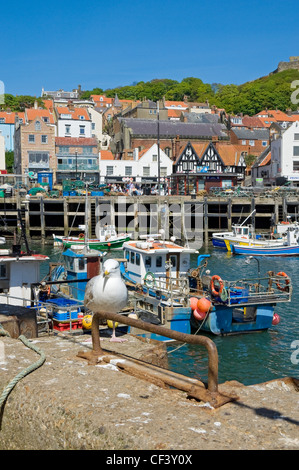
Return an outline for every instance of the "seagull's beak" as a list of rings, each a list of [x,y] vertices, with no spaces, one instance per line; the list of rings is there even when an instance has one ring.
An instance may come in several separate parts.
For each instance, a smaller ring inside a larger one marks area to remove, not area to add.
[[[110,272],[107,270],[105,270],[104,275],[105,276],[109,276]]]

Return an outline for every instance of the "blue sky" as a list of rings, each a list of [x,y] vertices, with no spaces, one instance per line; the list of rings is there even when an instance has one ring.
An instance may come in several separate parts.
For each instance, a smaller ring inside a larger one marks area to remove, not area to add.
[[[48,90],[64,89],[69,90],[81,85],[83,90],[99,87],[104,89],[127,85],[140,81],[149,81],[155,78],[168,78],[180,81],[186,77],[197,77],[208,83],[242,83],[266,75],[275,69],[279,61],[288,60],[290,55],[299,55],[298,1],[256,0],[240,1],[172,0],[104,0],[84,2],[76,0],[69,2],[64,1],[40,2],[35,1],[21,2],[17,1],[1,5],[1,33],[0,78],[4,83],[6,93],[40,96],[42,87]]]

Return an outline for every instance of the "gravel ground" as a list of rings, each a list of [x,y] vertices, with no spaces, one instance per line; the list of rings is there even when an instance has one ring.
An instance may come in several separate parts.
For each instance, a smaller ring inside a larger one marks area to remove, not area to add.
[[[143,450],[159,451],[172,450],[299,450],[298,426],[299,422],[298,391],[298,381],[286,378],[252,386],[245,386],[237,382],[227,382],[219,386],[220,392],[237,394],[239,399],[215,409],[208,403],[188,398],[186,393],[172,388],[162,388],[157,385],[130,375],[120,370],[112,363],[100,362],[96,365],[89,365],[88,361],[77,356],[80,350],[91,350],[90,335],[74,337],[60,335],[39,337],[31,341],[46,353],[46,360],[44,364],[17,383],[2,407],[0,445],[1,450]],[[39,356],[33,351],[27,348],[18,340],[5,337],[0,339],[4,345],[4,360],[0,365],[0,392],[22,370],[37,360]],[[127,334],[125,343],[110,343],[108,338],[102,339],[102,347],[106,350],[157,363],[166,362],[160,349]]]

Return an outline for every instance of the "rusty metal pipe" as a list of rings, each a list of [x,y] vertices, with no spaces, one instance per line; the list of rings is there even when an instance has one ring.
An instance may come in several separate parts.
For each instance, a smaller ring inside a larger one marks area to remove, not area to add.
[[[102,354],[104,353],[100,345],[99,324],[99,318],[108,319],[116,322],[125,324],[143,330],[173,339],[185,343],[202,345],[207,349],[208,355],[208,390],[211,392],[218,392],[218,353],[217,348],[213,341],[209,338],[204,336],[187,334],[168,329],[162,326],[152,324],[136,319],[123,315],[113,313],[101,312],[95,312],[93,316],[92,325],[92,333],[93,355]]]

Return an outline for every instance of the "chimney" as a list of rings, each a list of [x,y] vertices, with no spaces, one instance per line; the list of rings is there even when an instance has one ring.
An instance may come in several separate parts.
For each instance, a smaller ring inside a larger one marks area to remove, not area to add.
[[[176,135],[175,144],[175,153],[174,158],[175,156],[174,160],[176,160],[178,158],[180,151],[180,140],[179,135]]]
[[[38,103],[36,99],[34,102],[34,109],[38,109]]]

